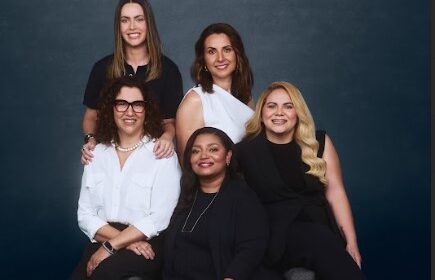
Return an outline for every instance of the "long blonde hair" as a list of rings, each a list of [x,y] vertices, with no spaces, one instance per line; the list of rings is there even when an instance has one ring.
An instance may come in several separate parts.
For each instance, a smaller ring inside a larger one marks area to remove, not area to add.
[[[300,91],[293,85],[287,82],[272,82],[262,93],[257,102],[255,112],[252,118],[248,122],[246,128],[245,139],[255,137],[263,131],[264,127],[262,120],[262,111],[267,99],[271,92],[277,89],[283,89],[289,96],[294,105],[298,118],[298,120],[295,128],[294,139],[301,149],[301,157],[303,162],[309,166],[309,169],[306,173],[317,177],[326,187],[327,183],[325,175],[326,171],[326,163],[324,159],[316,157],[319,148],[319,144],[315,136],[315,127],[313,119],[306,103]]]
[[[160,38],[158,34],[152,9],[148,1],[146,0],[120,0],[115,12],[114,31],[115,35],[114,56],[112,64],[109,67],[107,75],[109,79],[119,78],[125,75],[126,70],[124,65],[125,61],[125,48],[120,29],[120,18],[122,7],[128,3],[134,3],[138,4],[142,7],[147,25],[146,40],[146,46],[149,56],[149,62],[148,64],[146,81],[154,80],[160,76],[162,70],[161,55],[162,55]]]

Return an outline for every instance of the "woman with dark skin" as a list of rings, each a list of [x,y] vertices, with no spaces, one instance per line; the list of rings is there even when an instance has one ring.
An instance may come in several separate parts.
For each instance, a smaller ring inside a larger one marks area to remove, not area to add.
[[[315,132],[314,123],[308,108],[299,90],[291,84],[284,82],[275,82],[270,85],[259,98],[254,115],[247,124],[246,137],[237,147],[240,163],[248,185],[254,189],[268,212],[271,229],[271,235],[265,262],[277,271],[284,272],[293,267],[302,266],[314,271],[317,279],[346,280],[365,279],[361,271],[361,260],[350,206],[342,180],[338,155],[328,135],[321,131]]]
[[[248,188],[239,178],[233,158],[233,144],[230,138],[222,131],[212,127],[204,127],[194,132],[187,142],[184,156],[183,171],[181,182],[181,195],[166,236],[164,280],[203,280],[214,279],[218,280],[267,279],[274,279],[267,276],[256,278],[261,272],[256,272],[265,252],[268,235],[268,227],[264,210],[253,191]]]
[[[86,108],[83,119],[83,131],[85,135],[85,144],[82,149],[82,156],[81,160],[83,164],[89,163],[93,157],[92,151],[96,144],[94,134],[97,120],[98,104],[102,90],[111,80],[125,76],[134,77],[146,83],[158,104],[163,117],[164,133],[157,139],[154,152],[157,159],[171,156],[174,151],[173,140],[175,136],[175,116],[177,108],[182,98],[182,81],[177,65],[162,53],[160,41],[156,26],[152,9],[147,0],[120,0],[116,9],[114,23],[114,53],[96,62],[90,74],[83,101]]]
[[[144,84],[137,80],[124,77],[114,81],[104,92],[98,118],[95,137],[100,143],[95,148],[95,159],[84,168],[77,214],[79,226],[91,241],[86,248],[82,258],[70,279],[123,279],[130,276],[141,276],[145,280],[158,279],[161,272],[163,239],[161,235],[168,225],[179,194],[179,180],[181,173],[176,155],[162,159],[156,159],[153,152],[156,144],[155,140],[163,133],[160,116]]]

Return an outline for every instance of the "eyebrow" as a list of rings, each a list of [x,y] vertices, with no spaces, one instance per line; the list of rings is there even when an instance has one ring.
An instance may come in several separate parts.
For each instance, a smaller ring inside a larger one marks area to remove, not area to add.
[[[233,48],[232,45],[226,45],[220,48],[229,48],[227,47]],[[208,46],[210,47],[205,47],[208,49],[217,49],[214,47]]]
[[[120,17],[121,19],[124,18],[128,19],[131,17],[121,15]],[[143,15],[137,15],[132,18],[144,17],[145,19],[145,16]]]
[[[209,147],[215,145],[219,145],[219,143],[213,143],[215,142],[209,144],[208,143],[206,147]],[[195,144],[191,147],[197,147],[197,148],[202,146],[200,145],[195,145]]]

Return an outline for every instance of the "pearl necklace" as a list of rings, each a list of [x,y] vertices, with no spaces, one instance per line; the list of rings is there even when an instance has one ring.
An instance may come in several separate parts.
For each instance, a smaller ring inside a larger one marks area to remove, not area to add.
[[[201,218],[204,214],[209,208],[213,203],[219,193],[220,192],[218,192],[214,195],[212,199],[205,209],[204,209],[196,220],[194,224],[190,230],[186,230],[185,228],[189,218],[191,214],[197,198],[198,190],[196,190],[194,201],[187,217],[181,230],[181,232],[185,233],[189,233],[193,232],[194,229]]]
[[[139,142],[132,146],[127,148],[123,148],[113,141],[112,140],[112,144],[116,149],[117,150],[121,152],[129,152],[134,150],[141,146],[143,144],[147,142],[146,139],[145,135]]]

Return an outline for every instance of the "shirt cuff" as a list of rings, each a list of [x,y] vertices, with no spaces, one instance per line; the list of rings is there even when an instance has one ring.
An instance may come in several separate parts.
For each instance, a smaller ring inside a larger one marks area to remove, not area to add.
[[[87,235],[91,242],[98,242],[94,239],[97,232],[100,228],[108,224],[108,223],[102,220],[98,219],[95,219],[89,222],[88,222],[86,226],[81,227],[83,232]]]
[[[151,239],[153,237],[158,235],[158,232],[152,220],[148,217],[146,217],[132,224],[135,227],[144,234],[147,238],[147,239]]]

